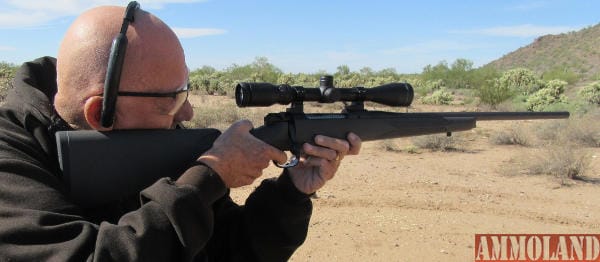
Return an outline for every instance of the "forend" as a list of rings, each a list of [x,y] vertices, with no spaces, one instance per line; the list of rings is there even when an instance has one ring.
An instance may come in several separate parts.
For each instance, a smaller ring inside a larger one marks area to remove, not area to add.
[[[370,101],[384,105],[400,107],[408,107],[412,102],[414,95],[413,89],[411,85],[407,83],[391,83],[375,87],[368,88],[362,87],[340,88],[335,88],[333,84],[333,76],[322,76],[320,79],[320,86],[313,88],[283,84],[278,85],[269,83],[250,83],[246,82],[238,83],[235,92],[237,106],[241,107],[262,106],[270,106],[276,104],[286,105],[292,103],[300,103],[307,101],[325,103],[331,103],[340,101],[345,102],[356,102],[361,103],[365,101]]]

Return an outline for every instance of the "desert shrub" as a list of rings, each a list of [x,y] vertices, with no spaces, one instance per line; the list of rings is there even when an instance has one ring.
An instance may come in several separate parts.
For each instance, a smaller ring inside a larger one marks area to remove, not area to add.
[[[569,121],[569,126],[566,131],[566,138],[572,143],[580,146],[595,147],[600,147],[600,126],[598,123],[597,117],[590,116],[582,118]]]
[[[592,105],[578,100],[564,99],[563,101],[551,104],[544,106],[542,110],[551,112],[552,111],[567,111],[574,115],[583,115],[590,111],[594,109]]]
[[[219,95],[225,95],[235,88],[230,86],[232,85],[231,81],[225,80],[221,80],[207,76],[203,75],[196,75],[190,76],[189,83],[190,89],[199,92],[200,94]]]
[[[425,82],[425,85],[427,89],[432,90],[438,90],[443,88],[446,86],[443,80],[439,79],[437,80],[429,80]]]
[[[0,103],[2,100],[3,102],[6,97],[7,96],[8,92],[12,87],[12,79],[6,78],[0,78]]]
[[[586,86],[579,91],[579,96],[589,103],[596,104],[600,104],[600,81],[596,81]]]
[[[444,89],[440,89],[435,91],[429,96],[424,97],[421,99],[422,103],[427,104],[446,105],[451,104],[454,99],[454,97],[451,93]]]
[[[290,85],[292,84],[294,80],[294,76],[290,73],[286,73],[288,74],[281,74],[278,79],[277,82],[279,84],[285,84]]]
[[[543,122],[536,126],[534,130],[536,135],[539,139],[552,142],[556,142],[565,132],[568,127],[568,122],[563,120],[549,120]]]
[[[13,78],[18,68],[19,67],[13,64],[4,62],[0,62],[0,78],[7,78],[9,79]]]
[[[572,71],[568,68],[560,69],[562,68],[555,68],[553,69],[543,73],[542,78],[545,81],[549,81],[555,79],[557,79],[565,81],[569,83],[569,84],[573,84],[579,81],[581,77],[579,74]]]
[[[425,86],[425,81],[424,81],[419,78],[410,78],[405,81],[410,84],[415,90],[421,88]]]
[[[379,141],[378,148],[383,151],[396,153],[405,152],[411,154],[416,154],[420,153],[419,149],[415,146],[414,145],[410,145],[403,147],[397,142],[397,139],[387,139]]]
[[[497,79],[491,80],[480,86],[477,90],[477,95],[482,103],[494,107],[514,96],[515,91],[511,89],[508,85],[501,85]]]
[[[568,120],[562,120],[546,121],[543,123],[536,126],[535,131],[536,134],[539,139],[547,141],[552,144],[565,145],[584,147],[600,147],[600,125],[597,120],[598,117],[591,114],[581,118],[575,118]]]
[[[4,62],[0,62],[0,101],[4,100],[7,94],[8,90],[12,88],[12,80],[18,68],[18,67],[12,64]]]
[[[534,159],[528,159],[526,166],[526,169],[529,174],[536,175],[551,175],[558,178],[565,179],[581,179],[585,172],[589,166],[589,160],[587,155],[580,150],[576,150],[570,147],[554,147],[544,150],[543,152],[532,157]]]
[[[500,87],[520,92],[526,95],[531,94],[538,90],[542,85],[542,83],[535,75],[531,70],[523,68],[515,68],[507,71],[499,78],[495,84],[500,85]]]
[[[430,80],[424,81],[420,80],[415,84],[417,85],[413,85],[414,91],[417,95],[418,96],[422,98],[428,96],[426,95],[436,90],[439,90],[445,87],[444,81],[439,79],[437,80]]]
[[[379,148],[380,148],[385,151],[390,152],[401,152],[402,150],[400,146],[396,143],[395,139],[384,139],[386,140],[381,140],[379,143]]]
[[[434,135],[417,136],[412,138],[411,141],[414,146],[421,149],[428,149],[434,151],[441,151],[456,150],[458,149],[457,145],[460,139],[454,136],[449,137],[445,135],[438,134]]]
[[[189,127],[194,128],[209,128],[207,127],[222,129],[226,128],[236,121],[244,118],[242,112],[234,105],[223,105],[220,107],[210,107],[202,106],[193,108],[195,113],[193,118],[188,125]]]
[[[191,75],[189,78],[188,83],[190,90],[196,91],[200,91],[206,93],[206,91],[209,87],[210,85],[210,81],[207,76],[199,75]]]
[[[527,110],[532,111],[543,111],[547,106],[558,103],[566,103],[567,100],[565,96],[563,95],[567,82],[560,80],[551,80],[541,89],[537,91],[526,99]]]
[[[490,136],[490,143],[497,145],[510,145],[531,146],[531,140],[526,131],[522,127],[518,126],[513,126],[505,130],[498,131],[494,133]]]
[[[411,154],[416,154],[420,153],[417,147],[413,145],[410,145],[405,148],[404,149],[405,152]]]

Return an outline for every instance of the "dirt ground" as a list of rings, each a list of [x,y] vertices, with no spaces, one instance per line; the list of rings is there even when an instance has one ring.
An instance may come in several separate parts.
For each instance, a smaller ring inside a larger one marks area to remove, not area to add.
[[[472,131],[465,150],[445,152],[423,152],[415,154],[404,152],[390,152],[383,150],[378,142],[365,142],[360,156],[347,157],[334,179],[318,192],[318,198],[313,200],[314,208],[307,240],[292,257],[290,261],[472,261],[474,257],[474,235],[478,233],[600,233],[600,183],[571,180],[566,182],[551,176],[535,176],[518,174],[519,167],[513,168],[514,175],[505,171],[507,166],[515,165],[516,158],[536,153],[539,148],[510,145],[494,145],[481,133],[511,127],[509,122],[480,122],[477,129]],[[591,161],[586,176],[595,181],[600,177],[599,149],[587,149]],[[240,204],[259,182],[253,185],[233,190],[232,195]],[[264,178],[277,175],[280,171],[273,166],[265,172]],[[407,139],[399,139],[399,143],[409,143]]]
[[[290,261],[474,261],[474,235],[480,233],[600,233],[600,148],[578,148],[585,151],[589,163],[585,175],[588,181],[563,180],[547,175],[526,175],[520,160],[539,155],[544,146],[495,145],[490,142],[490,134],[513,127],[516,123],[534,129],[545,119],[524,121],[501,121],[479,122],[474,130],[453,134],[461,139],[460,150],[437,152],[422,150],[418,153],[386,151],[378,141],[364,143],[360,156],[350,156],[345,158],[335,178],[317,193],[318,198],[313,200],[314,207],[307,239],[292,257]],[[265,178],[276,176],[281,172],[278,168],[272,166],[252,185],[232,190],[232,198],[241,205],[250,192]],[[205,98],[193,97],[193,105],[222,106],[231,102],[230,98]],[[418,105],[413,111],[460,111],[466,109],[457,107],[435,108]],[[253,120],[256,126],[261,125],[259,117],[278,108],[254,109],[247,114],[260,116]],[[402,149],[412,144],[410,137],[393,140]]]

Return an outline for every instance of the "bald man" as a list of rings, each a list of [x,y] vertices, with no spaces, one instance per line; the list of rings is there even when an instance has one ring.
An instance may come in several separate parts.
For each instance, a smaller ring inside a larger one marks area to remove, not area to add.
[[[120,7],[99,7],[83,13],[68,30],[60,47],[57,59],[45,57],[24,64],[14,79],[14,86],[0,110],[0,261],[275,261],[286,261],[305,239],[312,208],[309,196],[334,176],[344,155],[356,155],[360,148],[360,138],[350,134],[347,141],[320,136],[315,137],[315,145],[304,144],[303,149],[307,155],[297,167],[286,169],[278,178],[265,180],[249,197],[244,206],[237,206],[229,196],[229,189],[251,184],[272,161],[285,162],[286,154],[249,135],[253,125],[248,121],[237,122],[227,129],[197,161],[175,181],[164,178],[145,189],[137,196],[104,206],[84,209],[73,204],[58,167],[54,134],[57,130],[92,129],[107,131],[118,129],[169,129],[194,116],[189,101],[168,97],[147,97],[119,95],[113,126],[103,126],[101,119],[104,85],[112,40],[119,31],[125,9]],[[186,90],[188,74],[183,50],[173,31],[158,18],[142,10],[137,10],[127,32],[128,45],[123,65],[119,91],[145,93],[180,93]]]

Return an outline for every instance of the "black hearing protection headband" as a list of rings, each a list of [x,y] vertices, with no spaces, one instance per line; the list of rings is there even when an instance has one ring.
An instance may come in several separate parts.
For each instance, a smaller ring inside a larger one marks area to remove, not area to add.
[[[128,42],[126,35],[126,33],[130,23],[134,22],[134,12],[140,8],[139,2],[133,1],[128,4],[125,12],[122,25],[119,34],[114,39],[112,43],[108,64],[104,85],[104,90],[101,115],[101,125],[104,127],[108,127],[112,126],[114,120],[116,101],[118,96],[118,92],[120,80],[123,64]]]

